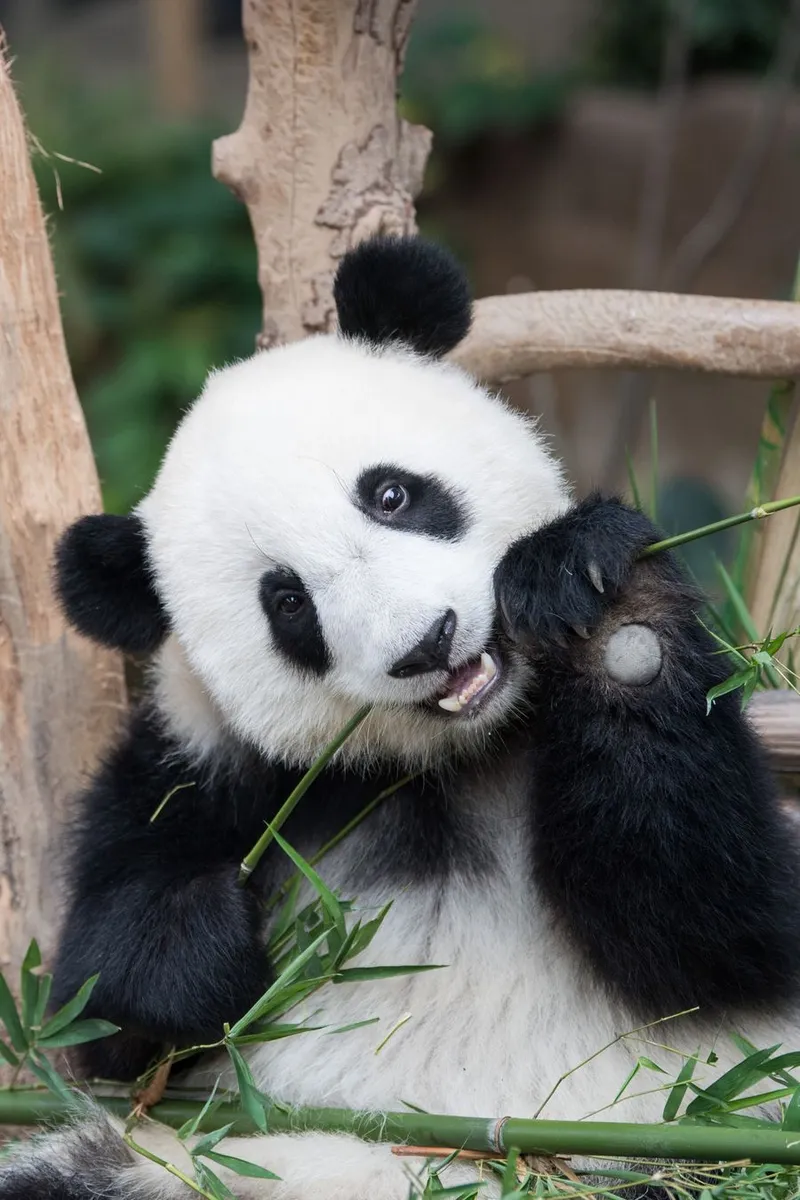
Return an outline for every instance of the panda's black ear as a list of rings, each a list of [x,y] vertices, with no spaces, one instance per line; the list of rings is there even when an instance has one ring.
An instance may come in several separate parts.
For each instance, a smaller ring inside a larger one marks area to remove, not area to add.
[[[468,332],[471,320],[471,299],[465,273],[455,259],[444,249],[419,237],[379,236],[363,242],[345,255],[340,264],[334,282],[334,296],[341,333],[345,336],[363,338],[375,344],[401,342],[424,354],[440,357],[456,346]]]
[[[134,516],[105,515],[84,516],[68,528],[59,541],[55,555],[55,591],[68,620],[79,632],[101,644],[130,653],[150,653],[158,647],[168,632],[167,617],[154,585],[148,557],[145,531],[141,518]]]

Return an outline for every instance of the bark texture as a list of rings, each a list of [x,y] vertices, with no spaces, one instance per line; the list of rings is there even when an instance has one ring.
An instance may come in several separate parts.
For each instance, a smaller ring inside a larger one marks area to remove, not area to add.
[[[349,247],[374,232],[403,233],[415,231],[414,198],[420,189],[431,138],[429,132],[397,117],[396,85],[417,0],[244,0],[243,11],[250,70],[246,108],[240,129],[214,143],[214,175],[229,186],[248,208],[257,246],[264,315],[260,344],[265,347],[334,328],[332,281],[338,261]]]
[[[55,541],[66,524],[83,513],[100,510],[101,501],[96,471],[65,348],[52,261],[42,211],[28,155],[23,119],[15,96],[0,35],[0,309],[0,729],[0,966],[19,961],[30,937],[37,936],[45,950],[50,946],[58,910],[51,852],[58,841],[60,820],[68,797],[96,761],[116,723],[124,695],[121,662],[68,631],[51,592],[51,559]]]
[[[472,331],[451,357],[487,383],[501,383],[542,371],[564,368],[665,368],[701,371],[770,380],[800,376],[800,306],[793,303],[629,291],[577,290],[518,294],[477,300]]]

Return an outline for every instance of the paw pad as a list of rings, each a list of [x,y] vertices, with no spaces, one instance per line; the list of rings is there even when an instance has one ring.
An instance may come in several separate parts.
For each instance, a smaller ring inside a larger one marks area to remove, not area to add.
[[[605,649],[604,662],[608,675],[617,683],[633,686],[643,686],[652,682],[660,672],[662,664],[662,653],[660,641],[656,633],[648,626],[640,624],[630,624],[619,627],[609,638]]]

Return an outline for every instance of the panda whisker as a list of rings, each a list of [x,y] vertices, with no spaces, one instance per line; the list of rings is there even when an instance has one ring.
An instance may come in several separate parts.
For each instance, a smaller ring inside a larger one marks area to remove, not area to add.
[[[276,560],[268,554],[258,542],[255,537],[247,522],[245,522],[244,526],[249,537],[254,546],[265,560],[272,565],[275,565]]]

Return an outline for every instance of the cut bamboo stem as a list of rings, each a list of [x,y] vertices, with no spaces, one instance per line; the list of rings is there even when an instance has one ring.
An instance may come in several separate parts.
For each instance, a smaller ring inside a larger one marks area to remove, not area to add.
[[[491,1158],[514,1149],[525,1154],[571,1154],[639,1159],[677,1159],[717,1163],[748,1158],[753,1163],[800,1165],[800,1136],[797,1132],[775,1128],[736,1128],[689,1125],[639,1125],[610,1122],[533,1120],[509,1117],[465,1117],[422,1113],[370,1112],[333,1108],[288,1108],[275,1106],[267,1109],[267,1127],[274,1132],[320,1131],[350,1133],[366,1141],[421,1145],[440,1145],[485,1152]],[[64,1121],[75,1116],[75,1108],[53,1093],[33,1090],[7,1090],[0,1092],[0,1124],[28,1125],[44,1121]],[[237,1105],[222,1102],[200,1122],[200,1130],[209,1131],[232,1123],[231,1133],[242,1135],[255,1133],[254,1126]],[[168,1099],[155,1106],[148,1115],[176,1128],[197,1116],[203,1106],[199,1101]],[[130,1103],[126,1098],[94,1095],[92,1099],[120,1118],[129,1115]]]
[[[783,500],[770,502],[756,507],[744,513],[721,520],[651,544],[642,553],[641,557],[648,557],[663,551],[675,549],[680,546],[738,525],[753,521],[757,521],[800,504],[800,496],[795,496]]]

